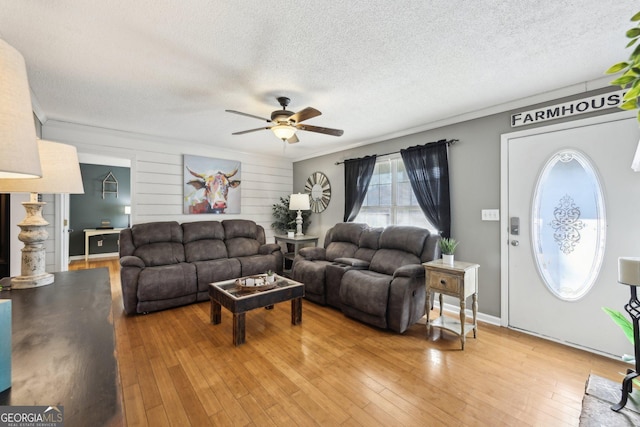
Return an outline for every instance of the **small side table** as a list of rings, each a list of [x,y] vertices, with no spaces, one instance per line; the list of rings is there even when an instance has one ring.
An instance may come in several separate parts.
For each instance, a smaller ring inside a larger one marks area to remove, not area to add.
[[[432,326],[450,331],[460,336],[462,350],[464,350],[466,335],[472,329],[475,339],[477,335],[477,318],[478,274],[479,264],[457,261],[452,265],[444,263],[441,259],[423,263],[426,279],[426,300],[425,304],[427,337],[430,332]],[[443,295],[457,297],[460,301],[460,322],[443,316]],[[432,294],[439,292],[440,314],[438,318],[430,321],[430,314]],[[472,308],[473,314],[472,327],[466,330],[466,299],[472,295]]]
[[[317,236],[306,235],[290,237],[286,235],[274,235],[275,243],[283,242],[294,245],[294,252],[286,252],[284,255],[285,265],[287,260],[293,261],[299,250],[301,245],[312,244],[317,247],[318,240]]]
[[[118,234],[125,228],[112,228],[110,229],[84,229],[83,231],[85,235],[85,253],[84,255],[85,259],[85,263],[88,259],[90,254],[89,245],[89,238],[93,236],[103,235],[108,234]]]

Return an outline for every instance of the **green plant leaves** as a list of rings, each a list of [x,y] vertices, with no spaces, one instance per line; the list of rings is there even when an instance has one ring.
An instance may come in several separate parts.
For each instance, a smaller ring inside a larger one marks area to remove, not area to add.
[[[629,63],[625,62],[620,62],[612,66],[604,73],[608,74],[614,74],[619,72],[629,67]]]
[[[628,30],[626,34],[628,38],[634,38],[640,36],[640,28],[636,28],[638,27]]]
[[[634,343],[633,325],[631,321],[620,312],[606,307],[602,307],[603,311],[605,311],[617,325],[619,325],[625,335],[632,344]]]
[[[626,36],[631,39],[626,46],[628,48],[636,45],[628,60],[613,65],[604,73],[609,74],[623,73],[623,74],[609,83],[612,85],[620,86],[621,88],[632,87],[624,96],[624,101],[619,108],[626,110],[633,110],[639,107],[638,100],[640,97],[640,43],[637,43],[640,38],[640,12],[636,12],[631,19],[632,22],[637,22],[637,26],[626,31]],[[640,111],[637,118],[640,124]]]

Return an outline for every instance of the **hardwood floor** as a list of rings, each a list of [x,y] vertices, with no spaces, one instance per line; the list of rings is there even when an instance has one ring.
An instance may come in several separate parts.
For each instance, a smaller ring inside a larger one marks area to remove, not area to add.
[[[294,327],[290,320],[290,303],[277,304],[273,310],[258,309],[248,313],[246,319],[246,344],[236,348],[232,344],[232,323],[229,311],[222,309],[222,324],[210,325],[208,302],[146,315],[126,316],[122,310],[118,259],[73,262],[70,269],[105,267],[110,269],[117,353],[127,426],[140,426],[276,425],[415,426],[436,425],[547,426],[578,425],[585,382],[591,373],[619,382],[627,364],[495,326],[479,323],[478,339],[468,338],[464,351],[460,351],[458,337],[436,331],[426,340],[424,324],[415,324],[403,335],[381,331],[345,317],[340,311],[303,301],[303,324]]]

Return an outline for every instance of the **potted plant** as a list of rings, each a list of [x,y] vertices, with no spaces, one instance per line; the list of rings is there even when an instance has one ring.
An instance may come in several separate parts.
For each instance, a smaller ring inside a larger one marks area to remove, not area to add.
[[[439,246],[442,253],[442,258],[444,263],[450,265],[454,265],[454,253],[456,248],[459,243],[455,239],[451,238],[441,238],[439,242]]]
[[[273,229],[282,234],[286,234],[290,230],[295,230],[296,226],[296,221],[297,211],[289,210],[289,200],[290,196],[280,197],[279,203],[272,204],[272,214],[274,218],[274,221],[271,225]],[[309,219],[312,211],[302,211],[303,225],[303,233],[305,233],[311,222]]]
[[[623,103],[620,108],[626,110],[631,110],[638,109],[640,105],[640,43],[637,43],[640,38],[640,11],[631,18],[632,22],[636,23],[635,27],[630,29],[626,32],[626,36],[630,39],[626,47],[630,47],[636,45],[627,61],[620,62],[610,67],[605,73],[612,74],[623,73],[618,77],[609,83],[613,85],[618,85],[623,89],[627,88],[629,89],[624,96]],[[637,118],[640,123],[640,112]]]
[[[267,283],[271,283],[275,282],[275,274],[272,270],[268,270],[266,274],[266,281]]]

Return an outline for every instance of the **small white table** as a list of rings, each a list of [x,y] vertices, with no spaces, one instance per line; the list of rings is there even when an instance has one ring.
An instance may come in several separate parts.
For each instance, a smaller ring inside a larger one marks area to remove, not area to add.
[[[125,228],[113,228],[111,229],[84,229],[85,239],[85,261],[88,261],[89,253],[89,237],[94,236],[108,234],[118,234]]]

